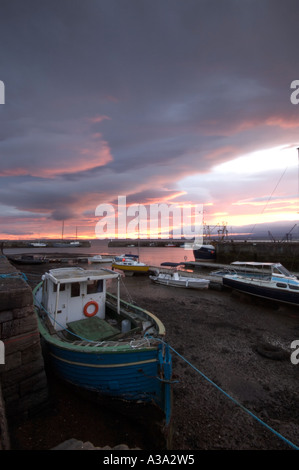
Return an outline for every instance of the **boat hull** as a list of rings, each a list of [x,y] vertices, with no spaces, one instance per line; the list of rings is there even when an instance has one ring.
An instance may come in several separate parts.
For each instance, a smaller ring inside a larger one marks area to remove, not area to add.
[[[149,270],[149,266],[146,266],[126,265],[115,263],[113,263],[112,266],[115,269],[117,269],[128,272],[145,273],[147,273]]]
[[[68,350],[48,343],[49,353],[51,361],[56,373],[66,381],[83,389],[95,392],[103,396],[107,396],[132,401],[154,402],[163,410],[166,397],[164,383],[159,380],[161,364],[159,362],[159,349],[154,349],[150,351],[125,353],[110,353],[106,354],[96,353],[93,354]]]
[[[90,262],[93,263],[112,263],[112,258],[99,258],[93,257],[95,258],[90,258]]]
[[[66,340],[59,335],[51,333],[46,320],[37,306],[36,309],[39,331],[45,345],[49,360],[54,372],[63,380],[83,390],[95,393],[100,396],[121,399],[130,402],[154,403],[163,413],[166,426],[170,423],[171,414],[172,392],[171,388],[172,362],[169,346],[163,341],[159,339],[149,339],[142,337],[135,341],[108,341],[102,340],[97,343],[91,343],[82,338],[74,342]],[[145,318],[152,319],[156,318],[160,334],[164,335],[164,327],[158,319],[148,312],[133,306],[131,313],[137,315],[140,310]],[[107,302],[107,309],[112,309],[112,295]],[[127,308],[131,305],[121,300],[122,307]],[[37,288],[33,294],[37,295]]]
[[[44,258],[35,258],[31,256],[25,257],[27,256],[23,257],[19,257],[21,258],[15,257],[9,257],[8,259],[15,264],[24,265],[37,265],[44,264],[48,261]]]
[[[237,279],[231,278],[227,276],[223,276],[223,285],[239,291],[244,293],[260,297],[267,299],[281,302],[297,306],[299,305],[299,291],[292,291],[289,289],[279,289],[272,287],[264,282],[256,283],[247,282]]]
[[[156,283],[162,285],[172,287],[186,288],[193,289],[207,289],[209,286],[209,281],[206,281],[198,282],[195,280],[187,280],[184,282],[179,280],[171,279],[161,279],[157,277],[153,276],[150,276],[151,280]]]
[[[216,252],[215,247],[202,245],[204,246],[199,247],[201,248],[193,249],[193,253],[195,261],[212,261],[216,259]]]

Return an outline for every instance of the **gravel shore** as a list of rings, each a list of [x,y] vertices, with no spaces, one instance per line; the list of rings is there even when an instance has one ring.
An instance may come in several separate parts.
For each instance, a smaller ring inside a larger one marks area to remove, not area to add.
[[[122,297],[135,302],[158,316],[166,327],[168,344],[173,348],[173,375],[177,382],[173,387],[172,450],[287,450],[299,445],[299,416],[298,365],[293,365],[290,360],[292,341],[299,339],[299,309],[260,300],[233,292],[208,289],[200,291],[170,288],[153,284],[147,276],[123,277],[122,288]],[[12,443],[14,448],[38,450],[49,449],[68,439],[75,438],[101,447],[125,444],[132,448],[150,449],[153,444],[142,425],[137,426],[106,408],[84,401],[50,375],[49,380],[52,405],[50,410],[19,425],[13,430]],[[27,266],[26,270],[30,273],[32,282],[42,268]]]

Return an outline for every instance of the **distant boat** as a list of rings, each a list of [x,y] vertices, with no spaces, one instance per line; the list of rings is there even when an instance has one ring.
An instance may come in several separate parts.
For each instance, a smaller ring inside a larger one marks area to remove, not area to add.
[[[249,262],[233,262],[230,266],[239,268],[244,266],[244,271],[239,271],[232,274],[225,274],[223,277],[223,285],[242,292],[268,299],[299,306],[299,281],[297,277],[293,275],[283,266],[279,263]]]
[[[205,289],[209,287],[210,281],[205,279],[188,276],[181,275],[177,272],[173,273],[160,273],[155,276],[148,276],[153,282],[167,286],[173,287],[177,287],[193,289]]]
[[[113,260],[113,258],[103,257],[100,255],[94,255],[93,257],[89,258],[90,262],[93,263],[111,263]]]
[[[130,257],[125,257],[120,260],[114,260],[112,264],[112,268],[121,270],[127,273],[133,274],[136,273],[147,273],[149,270],[149,265],[148,265]]]
[[[42,257],[35,256],[31,255],[23,255],[19,256],[11,256],[7,258],[12,262],[16,264],[29,265],[37,265],[47,263],[48,261],[46,258]]]
[[[234,274],[236,273],[236,269],[231,268],[227,267],[228,268],[224,268],[210,272],[210,276],[222,277],[222,278],[226,275],[230,274]]]
[[[46,247],[47,245],[46,243],[40,242],[33,242],[29,244],[29,246],[34,247]]]
[[[202,244],[203,245],[194,245],[193,250],[195,261],[208,261],[215,260],[216,258],[216,251],[215,246]]]
[[[130,258],[136,260],[140,259],[139,258],[139,255],[131,254],[123,254],[115,256],[114,261],[121,261],[125,258]]]
[[[120,299],[120,274],[109,269],[87,270],[76,267],[49,270],[33,291],[40,335],[45,342],[53,368],[62,379],[80,388],[101,395],[121,399],[134,404],[141,402],[154,404],[163,411],[165,424],[168,425],[171,417],[171,390],[172,360],[168,345],[165,342],[165,328],[161,321],[154,315],[149,312]],[[106,291],[106,282],[113,279],[119,282],[116,297]]]

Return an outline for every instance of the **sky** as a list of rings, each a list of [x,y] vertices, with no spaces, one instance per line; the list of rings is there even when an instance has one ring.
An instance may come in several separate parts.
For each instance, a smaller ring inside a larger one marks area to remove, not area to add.
[[[298,45],[299,1],[293,0],[0,0],[0,79],[5,87],[5,102],[0,104],[0,239],[29,239],[61,236],[63,223],[65,237],[95,238],[101,208],[108,204],[117,211],[118,196],[125,197],[128,206],[134,204],[148,208],[156,204],[202,207],[204,224],[210,227],[226,225],[231,228],[284,222],[290,230],[298,221],[298,188],[299,107],[296,92],[299,88]]]

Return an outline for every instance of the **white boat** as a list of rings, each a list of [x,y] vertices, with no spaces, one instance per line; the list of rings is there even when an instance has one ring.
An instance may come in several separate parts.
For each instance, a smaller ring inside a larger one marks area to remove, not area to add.
[[[91,263],[112,263],[113,259],[112,258],[104,257],[100,256],[102,255],[96,255],[90,258],[89,259]]]
[[[178,287],[196,289],[205,289],[209,287],[210,281],[205,279],[186,276],[181,275],[177,272],[173,273],[160,273],[155,276],[149,276],[152,281],[156,283],[168,286],[174,287]]]
[[[299,305],[299,281],[297,277],[289,272],[284,266],[279,263],[253,262],[237,262],[230,263],[232,267],[236,266],[239,270],[232,274],[227,274],[223,276],[223,285],[245,293],[264,298],[294,305]],[[240,270],[243,265],[244,271]]]
[[[34,242],[30,243],[30,246],[33,247],[46,247],[47,245],[46,243],[40,242]]]
[[[123,254],[115,256],[114,261],[123,261],[124,258],[130,258],[135,260],[138,261],[139,257],[139,255],[131,254]]]

